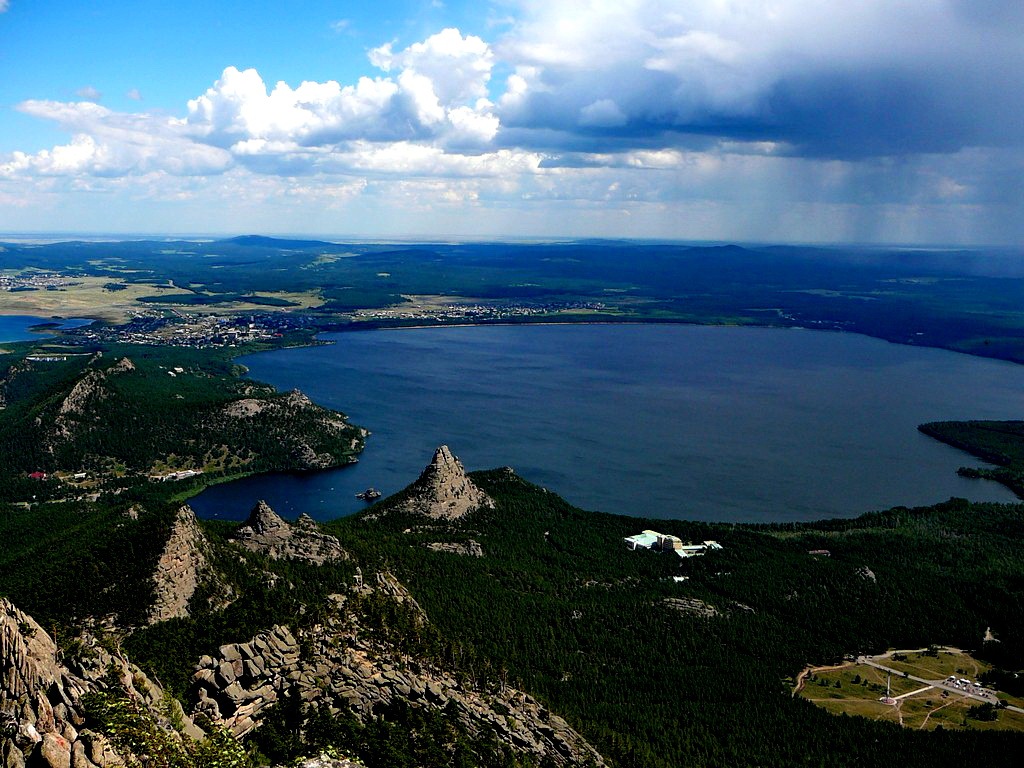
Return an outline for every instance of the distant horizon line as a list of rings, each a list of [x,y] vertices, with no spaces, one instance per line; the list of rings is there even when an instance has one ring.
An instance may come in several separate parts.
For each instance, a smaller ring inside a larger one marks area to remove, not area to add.
[[[192,232],[93,232],[50,230],[50,231],[0,232],[0,242],[31,244],[58,244],[62,242],[81,241],[93,242],[162,241],[218,242],[243,237],[260,237],[283,240],[318,240],[335,244],[355,243],[364,244],[430,244],[495,243],[550,244],[591,242],[661,244],[711,247],[732,245],[753,247],[770,246],[876,249],[895,248],[903,250],[954,251],[979,249],[1024,252],[1024,244],[872,242],[700,239],[652,237],[527,236],[523,235],[400,235],[380,236],[314,233]]]

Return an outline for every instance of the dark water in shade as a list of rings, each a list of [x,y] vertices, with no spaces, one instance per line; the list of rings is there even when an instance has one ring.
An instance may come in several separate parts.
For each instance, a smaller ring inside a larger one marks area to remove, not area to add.
[[[931,504],[957,495],[981,501],[1012,501],[1015,497],[996,483],[958,478],[956,468],[979,461],[916,432],[919,422],[947,419],[1024,418],[1024,367],[938,350],[896,345],[858,335],[795,330],[660,325],[477,327],[330,334],[333,345],[257,354],[243,359],[254,377],[283,389],[300,388],[316,401],[348,413],[352,421],[373,431],[358,465],[324,473],[255,477],[208,489],[191,502],[201,515],[241,519],[260,497],[287,517],[306,512],[321,520],[352,513],[363,506],[353,495],[371,484],[390,494],[412,482],[439,444],[447,442],[470,470],[510,465],[525,478],[548,487],[584,508],[641,516],[745,522],[807,520],[856,514],[893,506]]]

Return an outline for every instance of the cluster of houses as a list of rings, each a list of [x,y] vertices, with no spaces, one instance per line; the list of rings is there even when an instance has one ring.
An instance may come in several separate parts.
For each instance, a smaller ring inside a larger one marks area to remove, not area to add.
[[[677,536],[661,533],[647,529],[638,534],[623,538],[629,550],[646,549],[664,552],[670,551],[674,552],[681,558],[687,558],[704,555],[708,550],[720,550],[724,548],[715,540],[707,540],[697,544],[685,543]]]

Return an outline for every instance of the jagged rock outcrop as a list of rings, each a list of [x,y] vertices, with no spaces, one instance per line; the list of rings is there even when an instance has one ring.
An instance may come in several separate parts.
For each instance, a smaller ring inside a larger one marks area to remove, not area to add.
[[[334,560],[348,559],[348,555],[335,537],[321,532],[315,521],[306,514],[302,514],[293,525],[281,518],[265,501],[260,500],[252,510],[246,522],[235,534],[234,541],[249,550],[265,554],[273,559],[295,558],[319,564]]]
[[[455,520],[477,509],[494,507],[494,501],[473,483],[466,473],[460,461],[454,456],[446,445],[442,445],[435,452],[433,458],[409,490],[410,495],[402,504],[402,510],[438,519]]]
[[[307,443],[303,441],[298,441],[292,450],[290,454],[297,470],[316,470],[329,468],[335,464],[334,456],[327,452],[317,452]]]
[[[706,618],[713,618],[722,615],[718,608],[711,604],[696,598],[664,598],[661,603],[667,608],[683,613]]]
[[[148,618],[150,624],[174,618],[188,616],[188,604],[200,583],[206,578],[216,578],[207,556],[209,545],[191,508],[184,504],[178,511],[165,547],[159,559],[153,576],[155,588],[155,601]]]
[[[104,736],[84,728],[85,716],[82,701],[86,694],[102,689],[111,669],[116,674],[118,686],[132,699],[153,712],[159,724],[170,729],[170,717],[180,723],[190,737],[201,738],[205,735],[177,705],[171,703],[172,711],[165,711],[163,690],[123,656],[112,654],[90,634],[84,634],[76,641],[82,652],[62,662],[60,649],[36,621],[5,599],[0,599],[0,760],[4,768],[35,766],[42,768],[111,768],[125,765],[125,761]]]
[[[407,588],[390,572],[378,572],[372,581],[367,582],[362,578],[361,569],[357,569],[356,583],[352,589],[357,595],[368,596],[378,593],[407,608],[416,626],[421,626],[427,622],[426,614]]]
[[[427,549],[437,552],[443,552],[465,556],[478,557],[484,557],[484,552],[482,546],[476,540],[470,539],[465,542],[431,542],[424,545]]]
[[[877,583],[877,575],[866,565],[856,568],[856,575],[873,583]]]
[[[217,657],[203,656],[194,677],[195,702],[194,711],[203,714],[227,728],[235,735],[241,737],[256,727],[260,713],[278,701],[290,683],[300,675],[299,643],[287,627],[276,626],[271,630],[261,633],[248,642],[222,646]]]
[[[392,575],[384,573],[356,584],[349,595],[332,595],[323,623],[301,631],[297,637],[286,627],[277,626],[246,643],[223,646],[216,657],[203,657],[195,674],[192,691],[194,707],[240,736],[257,727],[267,709],[287,696],[299,696],[302,701],[337,712],[348,709],[364,720],[388,710],[394,701],[404,701],[413,707],[448,708],[472,736],[490,733],[516,750],[534,757],[539,762],[548,757],[558,765],[605,765],[600,755],[568,724],[525,693],[503,685],[479,690],[434,665],[413,659],[384,643],[359,623],[358,602],[375,594],[401,601],[423,622],[427,618],[405,588]]]

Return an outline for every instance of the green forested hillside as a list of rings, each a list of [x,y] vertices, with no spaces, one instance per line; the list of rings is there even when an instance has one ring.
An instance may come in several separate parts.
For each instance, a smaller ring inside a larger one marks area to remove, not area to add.
[[[297,627],[318,622],[328,593],[345,590],[355,568],[388,568],[407,584],[432,621],[425,629],[385,604],[366,604],[362,621],[416,658],[433,659],[486,687],[487,681],[508,682],[536,695],[572,723],[618,766],[737,765],[884,765],[896,759],[907,765],[944,765],[970,756],[995,765],[1013,765],[1024,736],[986,733],[916,733],[855,718],[833,716],[790,694],[791,678],[807,663],[826,663],[849,653],[942,643],[981,649],[986,627],[996,634],[1002,667],[1020,670],[1024,583],[1024,509],[1015,505],[974,505],[955,500],[935,508],[894,510],[853,520],[773,528],[643,520],[581,511],[502,469],[473,476],[498,504],[451,524],[390,512],[401,496],[327,526],[356,559],[328,567],[249,556],[243,565],[227,540],[232,524],[206,523],[219,570],[235,598],[227,610],[211,610],[203,593],[192,601],[192,616],[136,631],[124,645],[136,660],[182,696],[196,659],[225,643],[243,640],[277,622]],[[7,548],[0,591],[52,622],[113,610],[137,617],[147,604],[143,576],[155,557],[162,515],[129,522],[113,507],[103,513],[44,504],[31,512],[8,511],[3,532]],[[389,765],[369,744],[404,739],[429,724],[408,713],[368,731],[350,718],[282,709],[265,732],[254,737],[262,749],[283,757],[309,747],[281,735],[314,715],[317,745],[340,739],[360,740],[370,765]],[[694,541],[715,538],[725,549],[683,561],[673,554],[626,550],[621,538],[649,526]],[[477,558],[427,550],[425,543],[469,540],[479,541],[485,554]],[[138,593],[100,586],[110,580],[140,584]],[[687,599],[689,611],[672,608],[665,599]],[[811,556],[807,551],[824,547],[831,557]],[[53,568],[51,557],[66,565],[68,573]]]
[[[5,406],[0,424],[0,499],[25,502],[34,498],[77,498],[106,487],[135,485],[147,476],[160,477],[189,470],[202,474],[184,484],[191,485],[236,475],[276,470],[321,468],[348,462],[362,449],[363,432],[345,421],[345,416],[317,406],[298,393],[277,393],[272,387],[242,378],[229,354],[147,346],[121,346],[99,353],[68,355],[11,354],[0,360],[0,395]],[[32,474],[47,473],[46,479],[28,478]]]
[[[789,694],[789,680],[806,664],[840,659],[845,654],[942,642],[978,649],[987,626],[1006,639],[1021,637],[1024,593],[1024,510],[1019,506],[973,505],[956,501],[931,509],[893,511],[845,521],[778,530],[641,520],[583,512],[501,470],[473,476],[499,502],[496,510],[478,512],[447,533],[402,515],[336,521],[329,528],[364,558],[388,564],[411,588],[443,635],[459,639],[464,661],[479,674],[507,678],[542,696],[592,738],[600,750],[623,766],[826,764],[830,765],[945,764],[950,755],[983,755],[997,764],[1010,764],[1024,742],[1018,735],[912,734],[891,726],[832,716]],[[674,555],[627,551],[621,538],[648,526],[692,540],[718,539],[725,549],[682,562]],[[428,551],[422,542],[471,538],[480,542],[486,554],[478,559]],[[718,612],[710,618],[670,609],[663,600],[682,597],[698,599]],[[829,548],[832,557],[811,557],[809,549]]]
[[[112,615],[124,625],[141,624],[153,598],[152,574],[170,527],[171,514],[166,505],[152,506],[134,520],[127,516],[131,503],[93,504],[71,503],[40,504],[30,509],[0,505],[0,595],[9,597],[48,628],[67,628],[88,617],[105,618]]]

